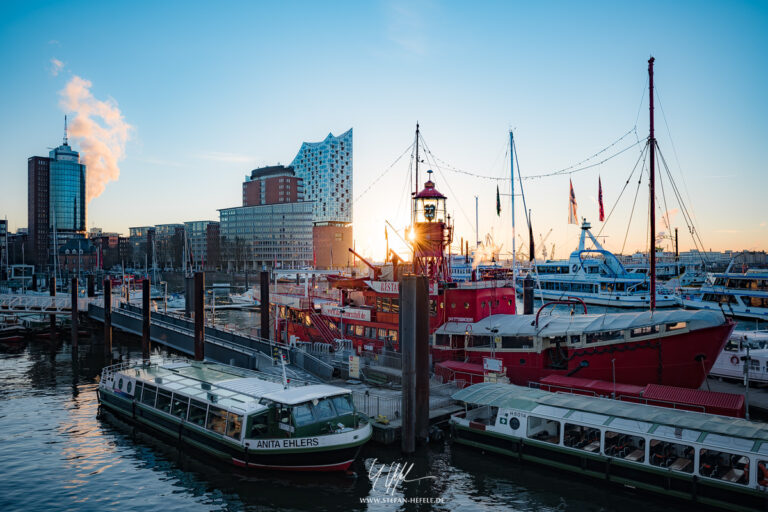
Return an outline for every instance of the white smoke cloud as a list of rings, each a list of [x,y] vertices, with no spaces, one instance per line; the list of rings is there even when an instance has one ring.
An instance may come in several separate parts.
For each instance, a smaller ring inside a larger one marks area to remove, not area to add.
[[[51,67],[50,71],[53,76],[58,76],[58,75],[63,69],[65,65],[63,62],[53,57],[50,61]]]
[[[61,98],[60,105],[66,112],[75,114],[69,125],[69,136],[78,142],[82,161],[87,165],[86,198],[88,202],[97,197],[103,192],[107,183],[119,179],[118,161],[124,158],[125,146],[133,126],[125,122],[116,102],[110,98],[104,101],[96,99],[91,92],[92,82],[75,75],[60,92]]]

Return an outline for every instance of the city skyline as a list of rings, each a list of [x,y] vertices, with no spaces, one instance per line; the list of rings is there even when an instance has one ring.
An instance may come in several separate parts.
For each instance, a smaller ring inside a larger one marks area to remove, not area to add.
[[[356,247],[365,255],[383,260],[385,219],[401,229],[408,223],[409,151],[417,119],[427,143],[420,182],[434,166],[436,187],[448,197],[448,208],[456,224],[456,238],[474,239],[474,196],[480,196],[480,235],[491,231],[505,253],[511,244],[508,181],[500,181],[502,214],[496,215],[496,181],[454,172],[451,168],[498,179],[509,175],[508,130],[513,129],[523,178],[570,167],[629,134],[604,156],[647,137],[647,58],[656,56],[657,135],[661,149],[707,250],[768,249],[768,216],[761,204],[768,187],[761,178],[760,143],[766,138],[767,70],[755,65],[768,38],[760,29],[767,17],[764,4],[658,4],[654,16],[621,8],[615,12],[556,3],[547,8],[489,3],[470,9],[457,3],[381,3],[328,8],[308,4],[287,8],[242,5],[212,12],[199,5],[179,14],[180,5],[153,6],[142,41],[128,32],[143,10],[88,4],[2,7],[0,58],[12,79],[0,84],[7,123],[0,128],[1,165],[0,216],[8,217],[10,231],[26,226],[26,159],[60,140],[64,114],[73,115],[72,144],[82,155],[101,154],[101,181],[88,184],[88,226],[128,234],[128,227],[218,218],[217,210],[240,205],[242,176],[261,165],[288,164],[302,141],[319,141],[352,128],[355,134],[353,204]],[[610,212],[637,159],[641,144],[618,157],[580,173],[523,181],[537,243],[552,228],[547,244],[560,258],[575,248],[579,228],[567,224],[569,177],[573,182],[580,215],[597,226],[597,182],[601,177],[606,214]],[[636,174],[605,229],[607,248],[627,253],[646,248],[647,185],[636,185]],[[679,207],[668,188],[661,212],[670,212],[671,228],[679,227],[681,251],[693,248]],[[171,22],[177,16],[194,28],[210,17],[209,31],[182,31]],[[53,21],[71,17],[84,27],[73,33]],[[525,235],[523,205],[516,204],[518,233]],[[280,39],[280,27],[291,26],[294,41]],[[50,26],[48,31],[30,31],[32,24]],[[112,57],[121,65],[100,65]]]

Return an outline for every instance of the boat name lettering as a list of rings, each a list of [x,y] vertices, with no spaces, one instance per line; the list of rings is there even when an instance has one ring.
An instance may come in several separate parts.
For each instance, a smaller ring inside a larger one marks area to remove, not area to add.
[[[299,448],[319,446],[320,444],[318,438],[300,438],[296,439],[289,439],[277,440],[273,439],[263,440],[257,440],[256,443],[255,448]]]
[[[344,319],[349,319],[366,321],[370,321],[370,310],[343,308],[333,305],[323,304],[321,307],[321,311],[323,315],[335,317],[343,316]]]

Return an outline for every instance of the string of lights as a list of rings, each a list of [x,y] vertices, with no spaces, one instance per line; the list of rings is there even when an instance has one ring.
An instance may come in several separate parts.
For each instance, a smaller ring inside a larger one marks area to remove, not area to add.
[[[636,127],[634,127],[612,143],[590,156],[572,165],[559,170],[533,175],[523,176],[519,179],[528,180],[561,175],[570,175],[579,172],[601,165],[640,144],[646,142],[643,140],[639,140],[598,162],[585,166],[582,165],[608,151],[630,135],[636,132]],[[496,177],[484,175],[455,167],[433,155],[433,158],[441,164],[445,170],[478,178],[501,182],[511,181],[509,176]]]

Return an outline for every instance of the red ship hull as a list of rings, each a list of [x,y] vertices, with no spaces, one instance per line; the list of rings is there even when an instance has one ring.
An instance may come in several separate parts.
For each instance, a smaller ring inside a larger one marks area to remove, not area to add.
[[[722,325],[654,339],[622,343],[609,346],[580,348],[572,350],[564,349],[563,354],[567,362],[553,363],[551,353],[494,351],[493,357],[502,360],[511,382],[520,385],[527,385],[550,375],[562,375],[613,382],[615,369],[615,382],[644,386],[652,383],[689,388],[697,388],[701,386],[734,327],[733,321]],[[491,357],[490,350],[470,349],[465,354],[470,362],[482,365],[483,357]]]

